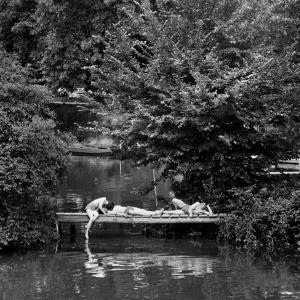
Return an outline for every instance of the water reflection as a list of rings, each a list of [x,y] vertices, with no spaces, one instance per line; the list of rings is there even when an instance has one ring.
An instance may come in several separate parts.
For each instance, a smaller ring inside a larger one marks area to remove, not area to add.
[[[59,247],[25,253],[15,253],[11,255],[0,254],[0,300],[61,299],[141,300],[148,299],[166,300],[183,299],[225,300],[229,299],[240,300],[244,299],[255,300],[300,299],[300,258],[295,256],[283,256],[275,260],[267,260],[261,256],[252,256],[242,252],[235,251],[228,247],[221,247],[213,240],[157,239],[134,235],[139,232],[139,228],[129,228],[114,224],[101,224],[101,238],[94,237],[87,245],[80,234],[74,242],[64,238]],[[61,210],[68,211],[81,211],[90,200],[104,194],[118,204],[151,208],[155,202],[153,193],[143,197],[134,193],[137,189],[152,180],[152,170],[147,168],[132,168],[130,162],[123,162],[120,166],[120,161],[108,159],[88,157],[73,157],[73,161],[67,177],[59,188],[56,200]],[[159,194],[168,195],[168,185],[161,185],[158,189]]]
[[[16,253],[12,255],[0,255],[0,300],[35,299],[97,299],[105,300],[138,299],[196,299],[214,300],[233,299],[269,299],[300,299],[300,261],[298,256],[282,257],[275,260],[267,260],[259,256],[253,256],[217,245],[215,241],[205,240],[192,241],[186,240],[170,240],[139,237],[113,237],[99,239],[93,238],[92,243],[87,246],[82,239],[71,242],[67,240],[63,240],[56,255],[55,248],[42,251],[32,251],[28,253]]]
[[[133,167],[131,161],[124,161],[108,158],[88,157],[80,156],[71,158],[71,164],[67,173],[63,181],[59,186],[55,198],[56,203],[61,211],[82,211],[88,202],[96,198],[104,195],[113,201],[117,204],[143,207],[148,209],[155,206],[155,195],[153,189],[148,195],[142,196],[137,192],[149,184],[153,179],[153,169],[146,167]],[[169,183],[161,183],[157,188],[157,193],[164,196],[168,196],[169,187]],[[156,171],[156,178],[159,172]]]
[[[86,269],[86,273],[90,274],[95,277],[102,278],[106,277],[105,276],[105,270],[103,266],[103,264],[97,256],[92,254],[89,247],[88,242],[87,240],[85,243],[85,250],[88,256],[88,260],[84,263],[84,265]]]
[[[171,255],[159,253],[145,253],[141,252],[133,253],[100,253],[92,254],[89,244],[86,240],[85,246],[85,250],[88,255],[88,259],[84,264],[87,273],[99,278],[104,278],[107,272],[126,271],[135,271],[134,277],[134,281],[138,281],[140,285],[143,275],[146,268],[153,267],[161,269],[164,267],[170,268],[170,275],[174,278],[183,278],[186,276],[194,276],[196,277],[211,273],[213,264],[216,258],[181,255]],[[148,283],[143,282],[143,286],[148,285]]]

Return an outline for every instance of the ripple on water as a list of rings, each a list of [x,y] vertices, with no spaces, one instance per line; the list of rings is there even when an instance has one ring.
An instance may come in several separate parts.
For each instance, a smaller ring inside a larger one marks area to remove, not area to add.
[[[89,245],[78,243],[62,244],[57,253],[44,251],[30,252],[24,254],[1,256],[0,265],[0,299],[8,300],[13,299],[89,299],[113,300],[129,299],[133,300],[142,299],[190,299],[219,300],[234,299],[238,300],[249,299],[266,299],[270,300],[291,299],[300,299],[300,289],[298,263],[297,259],[284,259],[277,261],[266,261],[262,258],[252,256],[213,244],[206,240],[200,240],[196,243],[185,240],[171,240],[130,237],[122,238],[110,238],[92,239],[93,244]]]
[[[212,267],[216,259],[211,257],[198,257],[183,255],[168,255],[165,253],[160,254],[150,253],[143,253],[140,252],[136,253],[95,253],[89,256],[89,260],[85,263],[85,267],[88,271],[88,273],[94,276],[104,278],[106,273],[111,272],[144,270],[148,268],[162,269],[167,267],[170,271],[170,276],[177,278],[184,276],[192,276],[197,277],[206,274],[212,273]]]

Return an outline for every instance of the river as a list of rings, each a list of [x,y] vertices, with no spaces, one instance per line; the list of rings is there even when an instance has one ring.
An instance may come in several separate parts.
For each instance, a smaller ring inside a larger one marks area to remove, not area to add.
[[[82,234],[78,234],[75,238],[64,236],[59,244],[40,250],[31,251],[24,253],[18,252],[0,255],[0,300],[35,299],[99,299],[103,300],[126,299],[203,299],[207,300],[246,299],[300,299],[300,258],[293,254],[283,255],[273,259],[258,255],[251,255],[217,243],[215,239],[182,239],[171,239],[147,237],[142,235],[134,228],[107,225],[103,226],[95,225],[89,243],[85,242]],[[156,204],[154,190],[144,196],[137,195],[137,190],[145,186],[153,177],[153,169],[132,167],[130,161],[122,162],[108,158],[74,157],[67,175],[59,186],[55,199],[60,211],[82,211],[87,203],[94,198],[105,195],[116,203],[124,205],[134,205],[152,209]],[[170,187],[167,182],[158,186],[156,194],[166,197]]]
[[[167,199],[168,192],[170,188],[170,184],[166,182],[159,184],[155,192],[152,188],[149,193],[145,195],[140,195],[139,190],[145,189],[153,179],[158,177],[158,171],[145,167],[133,167],[131,161],[121,161],[116,159],[78,156],[73,156],[70,168],[62,183],[57,190],[56,200],[60,211],[83,211],[86,204],[95,198],[105,196],[116,204],[136,206],[148,209],[156,207],[156,195],[161,196]]]

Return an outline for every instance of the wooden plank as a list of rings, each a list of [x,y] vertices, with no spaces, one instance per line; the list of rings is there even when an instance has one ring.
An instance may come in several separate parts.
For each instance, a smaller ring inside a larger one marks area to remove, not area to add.
[[[272,171],[268,173],[271,175],[275,175],[288,174],[295,175],[299,175],[300,173],[299,171]]]
[[[298,159],[283,160],[281,160],[280,159],[279,164],[299,164],[299,159],[300,161],[299,157]]]
[[[94,106],[93,103],[84,102],[68,101],[65,102],[61,101],[52,101],[54,102],[50,102],[49,105],[55,105],[60,106],[64,105],[71,106],[81,106],[90,107]]]
[[[69,147],[67,151],[74,155],[90,155],[94,156],[108,154],[106,155],[112,154],[112,153],[111,149],[107,148],[83,147],[79,148],[75,147]]]
[[[144,217],[140,216],[136,217],[130,216],[125,217],[121,216],[100,216],[96,219],[95,223],[105,223],[128,224],[176,224],[209,223],[218,224],[224,215],[215,214],[211,216],[201,216],[185,217],[171,216],[166,217],[164,214],[161,218]],[[81,223],[88,223],[88,217],[86,213],[57,213],[56,216],[58,222]]]

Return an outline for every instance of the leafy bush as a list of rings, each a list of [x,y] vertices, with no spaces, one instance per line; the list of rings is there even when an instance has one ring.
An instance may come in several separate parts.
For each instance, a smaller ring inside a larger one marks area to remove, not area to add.
[[[53,217],[52,210],[49,205],[39,203],[38,198],[49,191],[54,187],[58,177],[63,171],[67,163],[66,148],[67,137],[56,131],[55,123],[52,118],[52,114],[46,105],[51,93],[44,88],[36,85],[32,85],[27,75],[27,70],[21,67],[13,58],[0,48],[0,182],[0,248],[26,247],[48,241],[54,237],[53,230]]]
[[[55,208],[46,202],[34,201],[30,203],[27,202],[22,204],[16,205],[12,203],[8,206],[2,203],[1,207],[2,211],[0,215],[0,249],[6,249],[29,248],[50,242],[58,238],[55,229]]]
[[[236,189],[232,190],[232,197],[229,204],[230,214],[221,226],[220,234],[220,238],[231,242],[239,246],[255,249],[262,248],[270,250],[279,250],[298,247],[300,246],[300,189],[294,186],[288,186],[284,183],[277,186],[270,186],[261,188],[253,187],[246,189]]]

